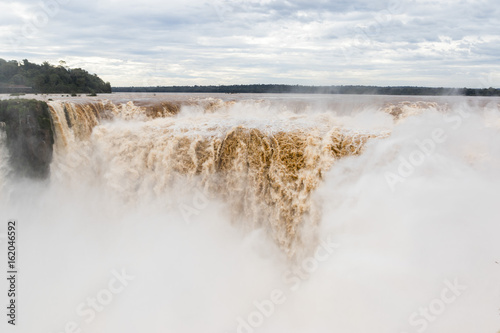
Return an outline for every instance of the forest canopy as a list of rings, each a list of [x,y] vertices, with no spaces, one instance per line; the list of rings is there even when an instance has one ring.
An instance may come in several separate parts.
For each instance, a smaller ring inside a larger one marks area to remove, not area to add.
[[[113,87],[113,92],[148,92],[159,93],[163,92],[178,93],[279,93],[312,94],[361,94],[384,95],[427,95],[431,96],[452,95],[481,96],[500,96],[500,89],[490,88],[475,89],[473,88],[444,88],[428,87],[406,86],[387,87],[373,86],[354,86],[350,85],[340,86],[311,86],[295,85],[273,84],[252,84],[248,85],[190,86],[168,86],[146,87]]]
[[[91,74],[85,70],[80,68],[72,69],[64,66],[66,62],[60,61],[60,66],[54,66],[45,61],[40,65],[32,63],[25,59],[21,63],[15,60],[7,61],[0,58],[0,93],[24,92],[47,93],[111,93],[111,86],[109,82],[105,82],[95,74]]]

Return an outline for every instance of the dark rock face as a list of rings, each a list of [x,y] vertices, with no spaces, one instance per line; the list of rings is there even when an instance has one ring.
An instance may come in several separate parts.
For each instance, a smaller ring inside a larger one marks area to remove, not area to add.
[[[6,130],[7,140],[7,144],[10,155],[10,163],[16,175],[31,178],[46,178],[49,174],[53,151],[53,142],[54,144],[51,116],[47,104],[41,101],[21,99],[0,101],[0,122],[4,123],[3,130]]]

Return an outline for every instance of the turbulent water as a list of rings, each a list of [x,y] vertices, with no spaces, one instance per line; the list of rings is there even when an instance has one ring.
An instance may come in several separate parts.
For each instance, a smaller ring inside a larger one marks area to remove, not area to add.
[[[19,321],[16,330],[24,332],[270,332],[498,332],[500,328],[500,232],[498,208],[500,177],[500,114],[498,99],[424,98],[369,96],[233,95],[136,95],[83,98],[63,98],[49,102],[55,134],[54,155],[47,181],[20,180],[9,167],[4,133],[0,130],[0,208],[2,219],[17,218],[19,225]]]

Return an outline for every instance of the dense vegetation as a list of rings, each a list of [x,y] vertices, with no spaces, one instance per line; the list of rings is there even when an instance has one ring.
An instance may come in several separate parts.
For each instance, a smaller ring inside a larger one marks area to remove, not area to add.
[[[65,93],[69,94],[86,93],[111,93],[111,87],[109,82],[105,82],[95,74],[91,74],[80,68],[73,69],[66,67],[62,60],[58,67],[45,62],[40,65],[32,63],[25,59],[21,63],[15,60],[7,61],[0,58],[0,93]],[[490,88],[477,89],[471,88],[440,88],[405,86],[387,87],[351,85],[333,86],[314,86],[271,84],[252,84],[248,85],[172,86],[142,87],[114,87],[112,92],[169,92],[178,93],[182,92],[193,93],[286,93],[319,94],[365,94],[388,95],[455,95],[478,96],[500,96],[500,89]]]
[[[59,66],[54,66],[46,62],[40,65],[32,63],[25,59],[21,63],[15,60],[9,61],[0,59],[0,93],[24,93],[28,92],[43,93],[111,93],[111,89],[110,82],[106,83],[95,74],[93,75],[80,68],[72,69],[63,66],[65,63],[61,61]]]
[[[291,85],[265,84],[256,84],[252,85],[231,85],[209,86],[191,86],[137,87],[114,87],[112,92],[169,92],[178,93],[182,92],[201,93],[283,93],[322,94],[366,94],[389,95],[455,95],[478,96],[500,96],[500,89],[489,88],[487,89],[456,88],[445,88],[413,87],[409,86],[397,87],[357,86],[313,86]]]

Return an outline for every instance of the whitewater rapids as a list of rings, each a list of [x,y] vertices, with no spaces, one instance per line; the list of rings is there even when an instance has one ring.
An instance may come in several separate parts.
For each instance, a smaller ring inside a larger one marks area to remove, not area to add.
[[[266,332],[408,332],[500,332],[500,223],[498,209],[500,182],[500,101],[493,98],[467,99],[459,97],[424,98],[367,96],[215,96],[166,94],[154,97],[150,95],[110,95],[91,99],[65,98],[49,102],[55,133],[54,155],[48,179],[40,181],[18,178],[9,166],[4,134],[0,129],[0,198],[2,271],[6,272],[6,222],[15,218],[19,225],[19,318],[15,328],[2,322],[7,332]],[[7,282],[2,278],[1,296],[7,292]]]

